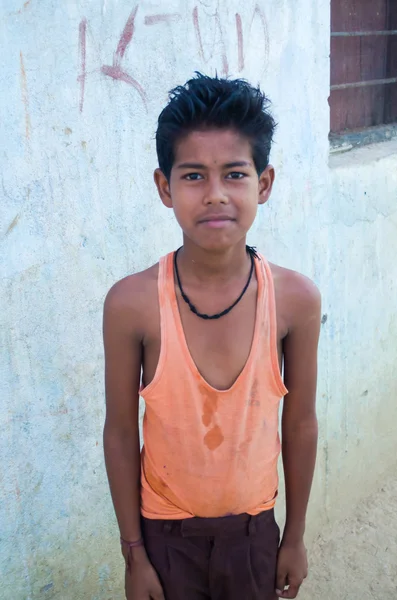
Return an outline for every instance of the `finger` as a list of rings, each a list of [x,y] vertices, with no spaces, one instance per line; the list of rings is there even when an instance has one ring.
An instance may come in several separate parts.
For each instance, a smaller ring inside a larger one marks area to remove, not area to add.
[[[297,597],[300,587],[301,584],[290,584],[288,590],[286,590],[282,593],[281,598],[289,599],[293,599]]]
[[[283,573],[282,571],[278,572],[277,571],[276,586],[276,591],[277,595],[281,596],[287,583],[287,573]]]
[[[165,600],[164,594],[162,590],[163,589],[161,589],[156,592],[157,593],[151,594],[151,599],[154,600]]]

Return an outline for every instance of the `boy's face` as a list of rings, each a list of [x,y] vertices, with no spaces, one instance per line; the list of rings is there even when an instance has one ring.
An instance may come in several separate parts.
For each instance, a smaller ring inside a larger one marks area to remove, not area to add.
[[[266,202],[270,195],[274,177],[274,169],[269,165],[262,174],[258,177],[253,160],[251,146],[249,140],[233,130],[217,130],[193,131],[180,141],[177,146],[169,183],[162,172],[158,168],[155,172],[155,179],[161,199],[167,207],[173,208],[178,222],[186,236],[198,246],[208,250],[221,250],[233,246],[243,239],[254,221],[258,205]]]

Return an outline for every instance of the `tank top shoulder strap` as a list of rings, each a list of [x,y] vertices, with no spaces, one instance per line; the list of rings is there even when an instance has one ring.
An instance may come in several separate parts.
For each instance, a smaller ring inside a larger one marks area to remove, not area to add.
[[[172,329],[172,322],[170,323],[172,316],[172,304],[171,295],[169,291],[170,282],[172,282],[172,276],[173,260],[172,262],[173,253],[160,258],[159,263],[157,285],[158,298],[160,318],[160,352],[157,366],[153,380],[146,386],[141,385],[140,393],[145,396],[155,388],[159,382],[162,376],[167,357],[167,350],[169,334]]]
[[[173,261],[174,253],[173,251],[160,259],[159,263],[158,284],[158,295],[161,326],[161,352],[163,355],[163,351],[168,343],[170,335],[172,336],[173,330],[175,326],[174,319],[174,311],[175,293],[174,286]]]
[[[278,354],[277,321],[275,290],[273,277],[270,265],[266,258],[261,254],[259,254],[261,265],[261,270],[264,282],[264,290],[265,300],[264,304],[265,308],[265,318],[268,323],[268,338],[271,363],[276,386],[280,393],[284,395],[288,392],[281,377]]]
[[[162,309],[171,307],[166,305],[170,305],[170,300],[171,298],[169,286],[173,284],[173,252],[172,252],[160,258],[159,264],[158,283],[158,294],[160,309],[160,316],[162,312]]]

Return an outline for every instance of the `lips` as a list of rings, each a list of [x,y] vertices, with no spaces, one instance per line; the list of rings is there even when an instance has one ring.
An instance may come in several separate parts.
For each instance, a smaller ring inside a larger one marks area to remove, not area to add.
[[[212,229],[218,229],[227,228],[231,226],[235,219],[226,215],[209,215],[202,218],[197,222],[200,226]]]
[[[218,222],[228,222],[236,220],[229,216],[225,215],[209,215],[207,216],[202,218],[198,221],[199,223]]]

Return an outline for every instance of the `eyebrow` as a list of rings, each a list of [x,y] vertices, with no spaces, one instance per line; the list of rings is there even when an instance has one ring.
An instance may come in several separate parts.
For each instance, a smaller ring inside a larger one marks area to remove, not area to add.
[[[198,169],[203,170],[207,168],[206,166],[200,163],[195,163],[185,162],[187,163],[182,163],[177,166],[178,169]],[[229,169],[227,168],[242,167],[248,167],[253,165],[250,162],[246,161],[236,161],[228,163],[227,163],[221,166],[224,168]]]

